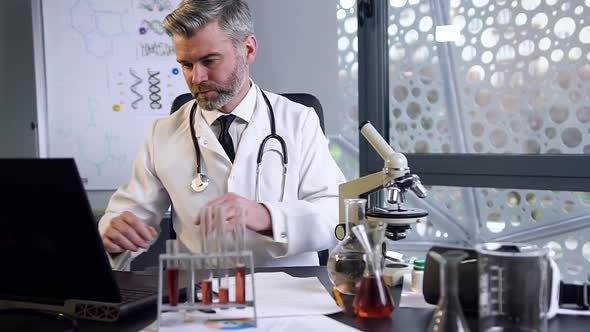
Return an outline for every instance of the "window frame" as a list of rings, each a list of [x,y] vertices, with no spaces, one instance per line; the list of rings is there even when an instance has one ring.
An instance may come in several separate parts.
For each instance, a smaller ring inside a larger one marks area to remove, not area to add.
[[[482,188],[536,189],[558,191],[573,191],[590,192],[590,155],[580,154],[520,154],[432,153],[424,154],[399,152],[404,154],[413,173],[419,175],[424,185],[429,186],[433,185],[459,187]],[[389,138],[389,68],[387,31],[389,11],[389,1],[357,0],[359,74],[358,75],[359,97],[359,124],[369,121],[384,138]],[[500,241],[527,241],[549,237],[554,234],[566,233],[588,227],[586,218],[579,218],[571,221],[556,223],[517,233],[505,235],[494,239]],[[383,167],[383,161],[359,131],[359,175],[363,176],[380,171]],[[434,242],[407,243],[403,241],[397,245],[398,249],[427,250]],[[436,0],[429,2],[436,7],[438,22],[445,22],[443,11],[445,5]],[[471,234],[466,243],[477,242],[479,238],[478,234]]]

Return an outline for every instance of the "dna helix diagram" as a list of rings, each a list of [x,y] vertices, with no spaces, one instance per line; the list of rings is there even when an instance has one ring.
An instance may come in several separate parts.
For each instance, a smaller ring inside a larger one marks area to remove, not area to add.
[[[172,6],[169,0],[142,0],[139,4],[139,8],[144,9],[151,12],[153,11],[157,11],[161,12],[165,10],[171,10]]]
[[[149,95],[150,103],[150,109],[161,109],[162,105],[160,102],[161,98],[160,91],[161,93],[160,84],[161,82],[158,76],[161,72],[156,70],[150,70],[149,68],[147,69],[148,75],[148,81],[147,79],[149,85],[148,89],[150,93]]]
[[[139,106],[139,101],[140,103],[142,99],[143,101],[143,95],[140,94],[137,90],[137,86],[141,84],[144,81],[137,74],[137,72],[131,68],[129,70],[130,75],[134,77],[136,81],[130,87],[131,92],[137,96],[135,100],[131,102],[131,105],[133,109],[137,109]]]
[[[147,26],[148,30],[152,31],[158,35],[164,35],[165,31],[163,27],[161,22],[158,20],[151,20],[143,19],[141,23],[143,26]]]

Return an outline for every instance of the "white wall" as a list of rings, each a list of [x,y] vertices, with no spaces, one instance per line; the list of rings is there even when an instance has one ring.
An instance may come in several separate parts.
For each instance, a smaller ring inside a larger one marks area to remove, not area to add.
[[[258,56],[252,68],[252,78],[263,88],[277,93],[296,92],[305,92],[314,94],[321,102],[323,108],[327,134],[337,133],[339,129],[339,112],[342,108],[339,93],[337,75],[338,63],[336,11],[338,0],[247,0],[253,15],[255,31],[259,44]]]
[[[323,106],[327,134],[338,133],[340,102],[337,78],[337,43],[336,0],[247,0],[254,16],[256,34],[259,41],[259,55],[252,69],[252,75],[255,81],[265,89],[276,92],[308,92],[318,96]],[[34,74],[33,45],[30,0],[1,0],[0,6],[0,77],[0,157],[37,156],[35,133],[29,129],[30,122],[36,121],[35,78]],[[111,192],[105,191],[89,192],[92,207],[98,208],[106,206]]]
[[[305,92],[314,94],[320,101],[323,108],[326,134],[338,134],[341,127],[341,110],[343,110],[337,75],[338,63],[336,11],[338,0],[246,0],[250,7],[254,20],[255,32],[259,45],[257,58],[251,69],[251,74],[256,83],[267,90],[279,93],[296,92]],[[92,206],[99,207],[107,205],[110,192],[91,192]]]

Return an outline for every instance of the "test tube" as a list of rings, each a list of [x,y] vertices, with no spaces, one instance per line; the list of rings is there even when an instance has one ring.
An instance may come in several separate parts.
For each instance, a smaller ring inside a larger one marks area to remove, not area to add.
[[[234,232],[233,230],[234,238],[235,250],[238,254],[235,259],[235,273],[236,295],[235,303],[239,304],[246,304],[246,285],[245,281],[246,271],[245,257],[241,256],[244,250],[245,244],[245,209],[237,207],[235,211],[233,219],[234,227]]]
[[[168,293],[169,301],[169,305],[174,306],[178,305],[179,295],[179,289],[178,285],[179,281],[179,265],[176,259],[168,259],[166,269],[167,277]],[[170,255],[177,255],[179,252],[179,248],[177,240],[166,240],[166,253]]]
[[[201,220],[201,235],[202,253],[210,253],[214,244],[214,235],[212,231],[214,229],[213,208],[208,206],[206,206],[201,209],[200,222]],[[213,275],[212,268],[212,263],[210,257],[204,260],[205,275],[201,281],[202,304],[207,305],[212,304],[213,293],[212,286]]]
[[[219,258],[219,288],[218,295],[220,304],[229,304],[229,269],[231,265],[231,261],[229,257],[225,256],[231,250],[230,246],[231,244],[231,240],[230,233],[227,232],[228,226],[227,222],[225,220],[220,224],[218,225],[217,230],[220,257]]]
[[[236,273],[235,277],[236,283],[236,303],[240,304],[244,304],[246,303],[245,280],[246,269],[245,264],[238,264],[236,267]]]
[[[195,262],[192,258],[189,262],[187,283],[188,299],[187,299],[189,304],[191,304],[191,305],[195,303]]]

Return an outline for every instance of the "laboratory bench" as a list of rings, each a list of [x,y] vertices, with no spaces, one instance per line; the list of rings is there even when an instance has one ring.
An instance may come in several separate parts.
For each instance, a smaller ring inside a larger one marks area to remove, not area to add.
[[[370,319],[364,319],[348,316],[342,313],[333,314],[328,316],[338,321],[363,331],[377,332],[382,331],[425,331],[430,321],[433,309],[396,308],[389,319],[376,320]],[[109,323],[84,320],[78,320],[78,331],[84,332],[89,331],[139,331],[153,322],[156,318],[157,309],[155,304],[134,313],[115,323]],[[549,332],[585,332],[590,330],[590,317],[572,316],[564,316],[560,315],[549,321]],[[325,266],[310,267],[260,268],[256,272],[277,272],[282,271],[296,277],[308,277],[317,276],[326,289],[331,289],[331,284]],[[32,329],[47,331],[76,331],[70,328],[59,329],[55,320],[40,316],[36,319],[30,318],[19,327],[18,332]],[[465,316],[472,331],[477,331],[477,319],[473,316]],[[393,293],[395,304],[399,303],[401,291],[401,286],[393,287]],[[0,331],[7,332],[13,330],[6,330],[6,326],[2,326],[2,319],[0,315]]]

